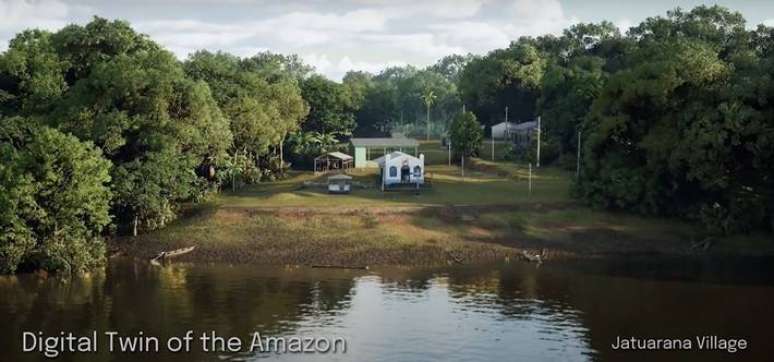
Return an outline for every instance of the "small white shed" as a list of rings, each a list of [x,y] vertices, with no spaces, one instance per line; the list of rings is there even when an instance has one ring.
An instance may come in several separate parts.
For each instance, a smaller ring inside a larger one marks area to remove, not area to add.
[[[381,170],[382,185],[387,186],[403,184],[409,184],[420,185],[424,184],[425,167],[424,160],[424,154],[420,154],[418,158],[402,152],[396,151],[375,159]]]
[[[347,175],[340,174],[328,177],[328,193],[350,193],[351,189],[352,177]]]
[[[491,126],[492,137],[496,139],[504,139],[508,138],[509,129],[514,128],[516,124],[511,122],[502,122]]]

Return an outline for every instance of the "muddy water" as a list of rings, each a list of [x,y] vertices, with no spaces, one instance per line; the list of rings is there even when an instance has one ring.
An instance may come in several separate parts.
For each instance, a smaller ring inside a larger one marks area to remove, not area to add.
[[[64,331],[83,337],[98,332],[97,353],[62,353],[56,361],[182,361],[265,360],[309,361],[326,360],[355,361],[626,361],[672,360],[676,361],[769,360],[774,354],[771,325],[774,320],[774,276],[769,259],[697,260],[638,260],[536,266],[522,263],[442,269],[388,269],[353,271],[218,265],[173,265],[160,268],[129,261],[115,261],[103,271],[67,281],[31,275],[0,278],[0,361],[45,361],[40,352],[22,352],[22,331],[33,331],[55,336]],[[197,334],[213,330],[220,336],[238,336],[248,348],[255,331],[264,336],[340,337],[346,340],[346,353],[336,353],[202,352],[199,341],[193,340],[190,353],[149,352],[143,353],[107,353],[105,331],[115,331],[124,336],[157,336],[162,343],[171,336],[183,336],[190,329]],[[706,335],[747,339],[748,349],[731,353],[724,351],[612,351],[618,337],[694,339]]]

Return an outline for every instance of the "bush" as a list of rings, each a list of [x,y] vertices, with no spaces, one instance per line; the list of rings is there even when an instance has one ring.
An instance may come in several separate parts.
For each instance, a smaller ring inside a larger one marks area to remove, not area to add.
[[[104,260],[105,247],[101,235],[104,228],[110,224],[109,207],[111,195],[108,185],[110,164],[91,143],[82,143],[72,136],[47,127],[37,126],[21,118],[0,121],[0,146],[3,156],[3,161],[0,167],[0,188],[6,191],[0,194],[0,264],[0,271],[13,272],[22,264],[53,270],[79,271],[101,264]]]

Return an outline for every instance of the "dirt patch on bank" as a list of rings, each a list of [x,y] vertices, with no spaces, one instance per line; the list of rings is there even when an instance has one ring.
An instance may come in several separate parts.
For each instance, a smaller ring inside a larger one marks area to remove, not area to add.
[[[205,213],[199,213],[192,219],[183,219],[163,230],[144,234],[135,238],[124,237],[111,240],[111,249],[138,258],[149,258],[161,252],[195,245],[196,251],[180,257],[181,261],[271,264],[365,266],[388,265],[437,265],[487,262],[524,259],[524,255],[540,255],[543,261],[616,254],[662,253],[666,254],[685,253],[689,248],[677,233],[673,239],[651,240],[626,225],[617,224],[613,221],[588,218],[585,210],[577,210],[573,203],[562,204],[494,205],[482,206],[460,205],[423,207],[419,206],[373,207],[296,207],[262,208],[220,207]],[[574,211],[585,218],[576,217]]]

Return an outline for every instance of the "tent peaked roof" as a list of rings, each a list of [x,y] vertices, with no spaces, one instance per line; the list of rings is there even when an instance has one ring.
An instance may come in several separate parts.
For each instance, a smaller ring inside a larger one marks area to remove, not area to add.
[[[407,157],[415,159],[419,159],[419,158],[409,154],[407,154],[403,152],[398,151],[394,151],[394,152],[389,153],[390,159],[395,159],[401,157]],[[374,160],[375,162],[381,166],[383,166],[385,158],[386,157],[382,156]]]

